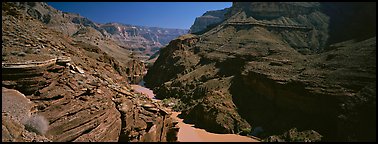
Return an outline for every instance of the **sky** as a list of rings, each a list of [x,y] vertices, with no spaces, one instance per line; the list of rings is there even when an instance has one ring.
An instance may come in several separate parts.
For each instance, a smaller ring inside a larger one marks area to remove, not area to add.
[[[194,22],[196,17],[199,17],[207,11],[212,10],[218,10],[226,8],[231,7],[232,2],[48,2],[49,5],[61,11],[66,12],[77,13],[97,23],[119,22],[119,23],[143,26],[155,27],[170,28],[189,29]]]

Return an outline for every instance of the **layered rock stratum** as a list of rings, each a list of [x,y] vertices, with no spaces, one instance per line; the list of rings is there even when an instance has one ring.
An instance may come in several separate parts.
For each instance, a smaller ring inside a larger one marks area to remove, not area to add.
[[[223,21],[198,35],[194,34],[185,35],[171,41],[169,45],[161,49],[160,55],[145,77],[145,85],[153,89],[158,98],[180,99],[181,103],[176,107],[181,111],[185,120],[209,131],[220,133],[245,133],[267,139],[270,135],[283,135],[267,141],[298,140],[292,138],[293,132],[304,131],[294,135],[303,136],[310,132],[313,139],[299,137],[304,141],[376,141],[376,135],[376,44],[375,25],[371,25],[375,20],[375,3],[348,3],[254,2],[235,2],[225,15]],[[359,32],[350,29],[352,23]]]
[[[160,28],[156,27],[136,26],[117,23],[108,23],[99,25],[100,28],[105,30],[107,35],[115,41],[119,45],[135,53],[143,60],[146,60],[155,53],[162,47],[168,44],[171,40],[176,38],[179,36],[187,33],[187,30],[179,29]]]
[[[225,15],[229,10],[229,8],[224,8],[226,9],[220,10],[208,11],[201,16],[196,18],[193,25],[190,28],[190,33],[199,33],[207,30],[211,28],[212,25],[216,25],[223,21],[225,19]]]
[[[26,14],[42,22],[46,26],[52,30],[59,32],[68,37],[75,37],[75,41],[83,41],[89,45],[97,47],[107,53],[114,58],[113,65],[121,75],[128,77],[131,82],[138,82],[143,74],[146,70],[145,63],[148,59],[162,47],[166,45],[169,41],[183,34],[187,33],[188,30],[180,29],[175,29],[152,27],[138,26],[116,23],[97,24],[89,19],[78,14],[63,12],[52,7],[45,3],[33,2],[17,2],[13,3],[21,8],[18,9],[24,14]],[[141,66],[137,70],[132,67],[136,65]]]
[[[84,27],[71,36],[62,31],[43,23],[49,19],[28,8],[25,4],[31,7],[47,6],[43,3],[8,3],[2,2],[2,9],[2,142],[25,142],[57,141],[61,142],[72,141],[100,141],[104,142],[131,141],[176,141],[178,128],[176,120],[171,117],[171,113],[158,103],[154,102],[145,95],[135,93],[129,84],[128,77],[122,74],[122,66],[110,51],[123,50],[111,46],[118,47],[111,40],[95,41],[85,40],[85,37],[95,38],[100,35],[90,27]],[[135,62],[130,64],[130,74],[138,68]],[[107,49],[93,44],[97,42],[101,45],[108,45]],[[124,58],[132,62],[126,53]]]

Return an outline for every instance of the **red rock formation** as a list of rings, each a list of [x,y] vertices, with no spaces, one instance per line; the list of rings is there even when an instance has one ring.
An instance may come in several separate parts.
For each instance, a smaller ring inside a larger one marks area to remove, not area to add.
[[[74,40],[78,45],[82,45],[88,52],[98,52],[97,48],[108,54],[107,57],[100,58],[101,60],[110,64],[122,75],[128,78],[132,83],[139,82],[139,81],[143,75],[135,74],[141,72],[137,71],[145,67],[140,67],[134,71],[133,65],[144,65],[143,63],[152,55],[171,40],[180,35],[185,34],[188,30],[174,29],[170,29],[150,27],[134,26],[116,23],[100,24],[95,23],[88,19],[77,14],[64,12],[57,10],[45,3],[33,2],[17,2],[13,4],[20,6],[19,11],[23,14],[28,15],[44,23],[44,26],[48,27],[53,30],[63,33],[67,37],[71,36],[75,38]],[[129,72],[126,72],[127,68]]]
[[[101,49],[82,41],[78,41],[73,37],[65,37],[60,33],[52,30],[39,21],[19,11],[20,7],[15,6],[11,3],[3,3],[2,23],[3,37],[3,61],[2,65],[3,71],[2,75],[3,79],[2,83],[4,87],[15,89],[25,94],[32,103],[31,113],[47,118],[49,125],[48,131],[41,137],[25,130],[20,123],[11,119],[12,112],[8,115],[3,115],[3,141],[44,141],[48,140],[55,141],[158,141],[175,141],[175,135],[174,131],[178,130],[170,118],[170,114],[163,111],[161,106],[157,106],[153,109],[143,107],[142,103],[152,103],[146,96],[133,93],[130,86],[125,78],[116,71],[116,61]],[[131,103],[121,108],[118,102],[129,98]],[[151,124],[155,125],[156,129],[139,129]],[[132,110],[126,115],[121,111],[125,108]],[[8,101],[10,105],[17,105],[19,101]],[[144,122],[139,118],[149,119]],[[131,120],[125,118],[131,117]]]
[[[160,55],[145,77],[146,85],[152,89],[158,98],[176,98],[183,102],[179,107],[183,114],[185,120],[190,121],[203,128],[220,133],[247,133],[258,127],[263,127],[264,131],[258,135],[263,138],[272,135],[281,134],[296,126],[299,131],[306,130],[314,130],[323,136],[322,141],[375,141],[376,130],[374,129],[376,116],[375,111],[375,92],[376,72],[375,35],[362,41],[348,41],[329,46],[325,45],[329,35],[343,37],[343,35],[332,34],[328,33],[329,18],[320,7],[319,3],[234,3],[229,16],[223,22],[201,35],[193,35],[174,40],[166,47],[161,50]],[[370,24],[358,23],[358,25],[369,26]],[[339,16],[347,19],[347,14]],[[314,28],[309,31],[308,27]]]

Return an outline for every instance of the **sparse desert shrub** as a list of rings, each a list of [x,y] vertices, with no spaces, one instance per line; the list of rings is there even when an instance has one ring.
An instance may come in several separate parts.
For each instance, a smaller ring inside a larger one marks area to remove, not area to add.
[[[251,129],[249,128],[245,128],[241,129],[241,130],[240,134],[243,135],[247,135],[251,133]]]
[[[172,110],[177,111],[181,111],[186,107],[185,104],[186,103],[183,103],[180,99],[176,98],[166,98],[161,101],[164,106],[166,107],[170,107]]]
[[[43,135],[47,132],[49,124],[47,120],[42,116],[38,115],[33,115],[27,119],[24,124],[24,125],[26,129],[27,130],[31,132],[34,132],[38,134]]]
[[[296,128],[293,128],[288,131],[280,135],[273,135],[266,138],[261,141],[266,142],[317,142],[321,141],[321,140],[323,136],[321,135],[317,132],[313,130],[298,131]]]

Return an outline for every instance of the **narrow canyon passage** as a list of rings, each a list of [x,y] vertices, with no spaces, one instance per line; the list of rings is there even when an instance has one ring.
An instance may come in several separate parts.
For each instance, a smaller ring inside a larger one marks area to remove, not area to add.
[[[178,115],[182,112],[172,112],[172,116],[175,117],[179,121],[178,126],[180,127],[178,135],[178,141],[181,142],[258,142],[257,140],[244,136],[233,134],[219,134],[208,132],[206,130],[199,128],[195,128],[193,124],[188,124],[183,122],[183,119],[179,118]],[[155,99],[153,91],[140,85],[131,85],[135,92],[143,93],[152,99]],[[159,100],[156,99],[158,102]]]

